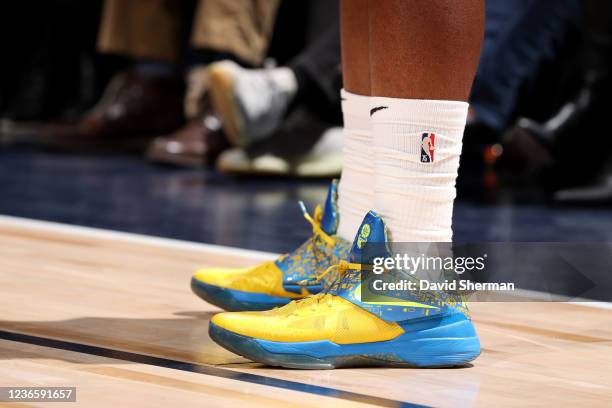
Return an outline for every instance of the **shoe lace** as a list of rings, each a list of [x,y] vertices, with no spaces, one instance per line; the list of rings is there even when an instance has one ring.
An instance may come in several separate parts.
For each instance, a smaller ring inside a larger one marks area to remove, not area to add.
[[[303,214],[304,218],[312,225],[312,236],[308,241],[304,242],[296,252],[308,251],[311,250],[313,254],[317,264],[319,264],[321,259],[326,258],[325,250],[318,245],[317,242],[322,241],[326,248],[332,248],[336,243],[335,239],[325,232],[321,226],[323,215],[323,211],[320,205],[316,207],[313,215],[310,215],[303,201],[298,201]],[[291,254],[284,254],[283,258],[291,256]]]
[[[337,270],[338,275],[339,275],[337,279],[341,279],[345,273],[349,270],[361,270],[362,265],[358,263],[352,263],[345,261],[341,261],[337,264],[334,264],[329,267],[323,272],[314,276],[314,278],[302,280],[297,282],[298,285],[305,285],[314,284],[318,283],[322,281],[324,277],[331,273],[332,271]]]
[[[305,219],[311,224],[314,237],[320,239],[324,242],[330,247],[335,244],[335,240],[322,229],[321,224],[323,216],[323,211],[320,205],[317,205],[314,212],[314,217],[309,214],[307,209],[303,201],[299,201],[299,204],[302,211]]]
[[[330,290],[325,290],[327,291],[303,299],[291,302],[294,306],[291,314],[297,314],[302,307],[310,306],[311,310],[315,311],[319,304],[323,302],[330,308],[333,306],[333,295]],[[362,265],[358,263],[352,263],[345,261],[340,261],[339,263],[328,267],[325,271],[320,274],[318,274],[312,279],[305,280],[298,282],[299,285],[303,285],[319,282],[327,275],[336,269],[339,276],[338,276],[337,281],[341,280],[347,271],[352,270],[362,270]]]

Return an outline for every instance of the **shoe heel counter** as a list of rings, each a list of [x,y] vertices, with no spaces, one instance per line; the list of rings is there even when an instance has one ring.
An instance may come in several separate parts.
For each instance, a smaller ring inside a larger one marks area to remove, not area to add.
[[[478,337],[475,327],[471,320],[465,314],[458,312],[448,315],[436,316],[428,318],[415,319],[403,321],[398,323],[403,330],[415,338],[471,338]]]
[[[397,340],[398,345],[396,354],[402,361],[409,361],[416,366],[447,366],[464,365],[478,357],[481,352],[480,341],[472,321],[463,314],[458,312],[454,314],[436,318],[414,322],[407,321],[400,324],[406,333],[400,336]]]

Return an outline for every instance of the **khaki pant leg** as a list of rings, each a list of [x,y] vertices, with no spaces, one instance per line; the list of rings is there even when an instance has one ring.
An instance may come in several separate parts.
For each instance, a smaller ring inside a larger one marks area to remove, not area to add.
[[[255,65],[260,65],[265,57],[272,33],[278,7],[280,0],[199,0],[196,11],[191,39],[193,48],[207,48],[232,54],[245,62]]]
[[[156,59],[174,62],[178,57],[180,42],[181,25],[180,0],[106,0],[104,4],[97,45],[100,52],[124,55],[134,58],[141,58]]]

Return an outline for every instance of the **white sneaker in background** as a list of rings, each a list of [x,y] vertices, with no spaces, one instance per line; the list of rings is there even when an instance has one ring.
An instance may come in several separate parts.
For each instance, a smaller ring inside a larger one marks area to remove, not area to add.
[[[278,129],[291,102],[297,91],[297,81],[292,70],[286,67],[259,69],[246,69],[231,61],[222,61],[210,65],[208,70],[211,101],[215,110],[222,120],[225,132],[231,143],[238,147],[246,147],[256,142],[264,140]]]
[[[217,161],[217,168],[224,173],[243,175],[264,175],[294,177],[336,177],[340,174],[342,166],[342,127],[333,127],[325,131],[317,142],[308,150],[300,154],[288,154],[276,149],[258,154],[251,154],[241,148],[231,149],[221,154]]]

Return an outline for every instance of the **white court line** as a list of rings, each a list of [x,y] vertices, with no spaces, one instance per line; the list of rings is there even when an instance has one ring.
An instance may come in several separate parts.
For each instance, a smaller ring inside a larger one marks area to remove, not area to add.
[[[58,223],[4,215],[0,215],[0,225],[5,225],[23,228],[70,234],[81,236],[113,240],[117,240],[181,249],[206,251],[222,255],[242,256],[264,261],[276,258],[279,254],[268,252],[202,243],[124,232]],[[576,298],[566,303],[587,307],[612,310],[612,303],[587,299]],[[521,289],[515,289],[514,294],[518,296],[534,299],[549,300],[557,295],[548,294],[544,292]]]
[[[22,228],[52,232],[70,234],[78,236],[111,240],[118,240],[164,247],[191,250],[197,250],[215,253],[221,255],[228,255],[249,257],[254,259],[263,261],[273,259],[279,255],[274,253],[224,246],[187,241],[118,231],[73,225],[47,221],[36,220],[12,216],[0,215],[0,225],[4,225]]]
[[[525,289],[519,289],[514,290],[514,294],[518,297],[522,297],[532,299],[536,299],[536,301],[557,301],[561,302],[560,299],[566,298],[563,296],[557,295],[544,292]],[[589,299],[577,297],[569,301],[562,302],[564,303],[580,305],[588,307],[592,307],[604,309],[612,310],[612,303],[608,302],[600,301],[596,301]]]

